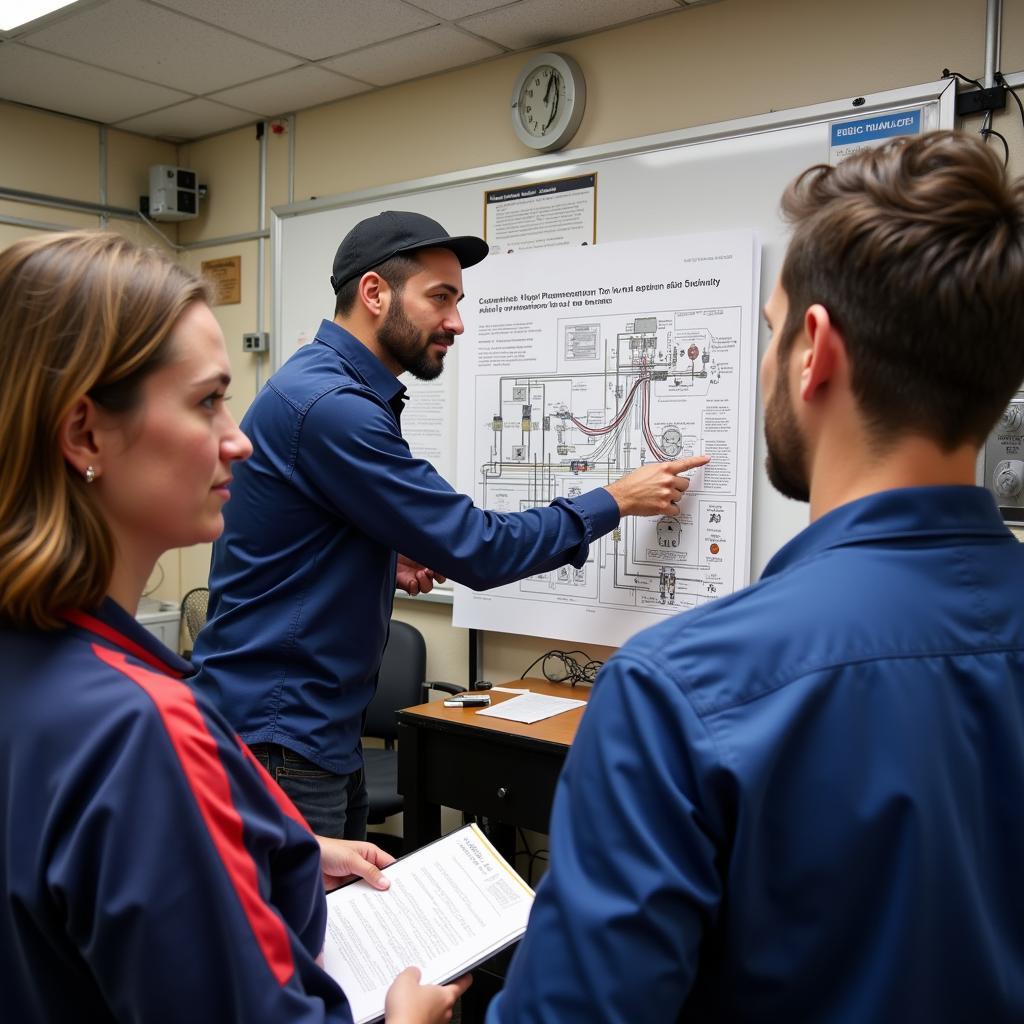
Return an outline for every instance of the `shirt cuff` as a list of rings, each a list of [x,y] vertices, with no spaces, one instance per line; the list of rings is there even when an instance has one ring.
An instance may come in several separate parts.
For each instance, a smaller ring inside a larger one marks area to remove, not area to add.
[[[590,491],[569,500],[579,511],[588,525],[588,543],[607,534],[619,524],[621,518],[617,502],[605,487],[597,487]]]

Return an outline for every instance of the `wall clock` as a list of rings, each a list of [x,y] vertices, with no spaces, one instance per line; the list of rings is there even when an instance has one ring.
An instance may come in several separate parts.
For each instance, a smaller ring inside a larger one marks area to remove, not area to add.
[[[511,101],[513,126],[520,141],[532,148],[543,152],[564,147],[575,134],[583,117],[586,100],[586,88],[582,70],[572,58],[553,53],[542,53],[532,57],[523,68],[514,87]]]

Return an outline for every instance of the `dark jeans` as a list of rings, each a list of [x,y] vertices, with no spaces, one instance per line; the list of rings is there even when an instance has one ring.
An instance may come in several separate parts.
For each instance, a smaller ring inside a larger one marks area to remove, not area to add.
[[[348,775],[339,775],[326,771],[288,748],[275,744],[259,743],[250,745],[252,752],[299,809],[315,834],[326,837],[354,840],[365,840],[368,812],[368,798],[363,769]]]

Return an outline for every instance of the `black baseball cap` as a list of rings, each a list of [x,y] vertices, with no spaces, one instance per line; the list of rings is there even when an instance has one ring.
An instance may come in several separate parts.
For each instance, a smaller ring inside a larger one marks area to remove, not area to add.
[[[489,247],[484,239],[474,236],[450,236],[437,221],[415,212],[399,211],[386,211],[361,221],[343,238],[334,259],[331,284],[335,294],[348,281],[363,274],[396,255],[409,253],[428,248],[447,248],[455,254],[462,268],[470,267],[482,261],[488,253]]]

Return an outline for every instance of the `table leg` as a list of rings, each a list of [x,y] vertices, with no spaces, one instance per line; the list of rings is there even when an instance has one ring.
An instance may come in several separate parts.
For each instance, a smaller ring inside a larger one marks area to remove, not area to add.
[[[403,850],[407,853],[419,848],[440,837],[441,833],[441,807],[427,800],[420,784],[425,775],[420,739],[418,729],[398,724],[398,768],[399,790],[403,796]]]
[[[511,865],[515,866],[516,844],[516,831],[515,826],[504,823],[494,819],[487,819],[486,826],[486,834],[498,851]]]

